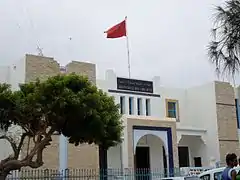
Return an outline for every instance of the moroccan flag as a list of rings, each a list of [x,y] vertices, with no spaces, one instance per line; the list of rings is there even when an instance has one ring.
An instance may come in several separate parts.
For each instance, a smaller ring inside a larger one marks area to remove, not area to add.
[[[125,20],[114,26],[110,28],[106,31],[105,32],[103,32],[107,34],[107,38],[119,38],[125,36],[126,36],[127,32],[126,31],[126,18]]]

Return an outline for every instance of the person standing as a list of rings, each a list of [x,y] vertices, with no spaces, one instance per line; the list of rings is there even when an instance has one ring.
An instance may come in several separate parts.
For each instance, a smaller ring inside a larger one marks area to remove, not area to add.
[[[237,173],[235,169],[233,168],[238,165],[238,162],[237,157],[235,153],[230,153],[226,155],[226,162],[227,166],[223,171],[222,176],[222,180],[236,180]]]

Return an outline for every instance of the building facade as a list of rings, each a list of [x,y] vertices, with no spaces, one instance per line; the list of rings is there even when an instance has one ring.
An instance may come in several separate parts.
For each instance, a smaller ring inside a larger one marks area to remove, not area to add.
[[[110,168],[131,167],[138,168],[138,167],[154,169],[162,168],[185,167],[196,167],[203,166],[207,167],[214,166],[218,162],[225,162],[225,155],[229,152],[234,152],[239,156],[239,144],[235,95],[234,89],[229,83],[216,81],[200,86],[187,89],[181,89],[167,88],[160,86],[160,77],[155,77],[150,81],[146,81],[122,78],[117,76],[113,71],[109,70],[106,74],[105,80],[97,80],[97,86],[115,97],[116,103],[120,104],[122,114],[125,125],[124,136],[124,140],[121,146],[113,147],[108,151],[108,164]],[[120,152],[122,152],[121,157],[119,157]]]
[[[130,79],[118,77],[114,72],[110,70],[106,72],[106,76],[104,80],[96,80],[96,68],[94,64],[72,61],[63,68],[68,73],[74,72],[81,75],[87,75],[91,81],[108,94],[115,97],[116,103],[120,104],[120,110],[124,124],[123,139],[122,143],[115,147],[111,147],[107,152],[108,158],[108,168],[117,169],[132,168],[130,169],[143,168],[157,170],[167,169],[166,173],[173,171],[173,167],[215,166],[215,162],[225,162],[225,155],[229,152],[234,152],[240,156],[238,131],[240,116],[240,107],[239,102],[240,92],[240,88],[234,89],[229,83],[223,82],[213,82],[200,86],[187,89],[166,88],[161,86],[159,77],[155,77],[149,81]],[[13,90],[17,90],[20,83],[34,81],[38,78],[44,80],[61,72],[61,66],[54,58],[31,55],[27,55],[22,59],[10,66],[0,68],[0,82],[5,82],[11,84]],[[99,152],[97,146],[84,144],[77,147],[67,143],[67,161],[66,163],[68,168],[76,168],[99,169]],[[60,135],[54,135],[52,144],[44,152],[44,168],[58,169],[61,158],[63,158],[60,150],[65,145],[60,143]],[[6,149],[1,149],[0,158],[6,157],[10,152],[6,142],[0,140],[0,146]]]

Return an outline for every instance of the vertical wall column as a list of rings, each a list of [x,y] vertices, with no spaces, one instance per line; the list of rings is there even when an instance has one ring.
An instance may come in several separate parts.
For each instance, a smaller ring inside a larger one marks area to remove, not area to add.
[[[126,110],[125,112],[128,116],[129,114],[129,96],[125,96],[125,110]]]
[[[145,116],[146,116],[146,98],[142,98],[142,115]]]
[[[122,162],[122,167],[123,169],[128,168],[128,136],[127,125],[127,121],[124,117],[123,120],[123,124],[124,128],[123,133],[123,140],[121,145],[122,155],[122,159],[120,160],[122,160],[121,164]]]
[[[138,115],[138,108],[137,97],[133,97],[133,106],[134,112],[133,110],[133,115]]]
[[[68,167],[68,139],[62,134],[61,133],[59,140],[59,148],[60,146],[59,153],[59,170],[65,178],[66,174],[66,170]],[[64,74],[66,73],[66,68],[64,67],[60,67],[60,72]]]
[[[63,173],[63,176],[65,176],[65,171],[68,167],[68,140],[65,136],[61,134],[59,140],[59,171]]]

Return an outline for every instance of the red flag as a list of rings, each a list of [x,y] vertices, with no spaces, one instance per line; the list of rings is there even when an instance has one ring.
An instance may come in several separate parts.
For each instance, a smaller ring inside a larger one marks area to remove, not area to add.
[[[126,36],[126,18],[125,20],[116,25],[112,27],[103,33],[107,33],[107,38],[119,38],[125,36]]]

